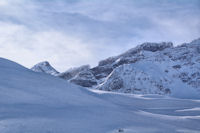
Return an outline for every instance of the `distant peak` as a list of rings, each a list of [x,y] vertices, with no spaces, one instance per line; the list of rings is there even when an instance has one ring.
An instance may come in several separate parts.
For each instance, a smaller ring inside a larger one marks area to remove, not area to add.
[[[41,62],[35,65],[39,65],[50,66],[50,63],[47,61],[43,61]]]
[[[31,69],[32,70],[36,72],[41,72],[53,75],[57,75],[59,72],[52,67],[48,61],[45,61],[41,62],[33,66]]]

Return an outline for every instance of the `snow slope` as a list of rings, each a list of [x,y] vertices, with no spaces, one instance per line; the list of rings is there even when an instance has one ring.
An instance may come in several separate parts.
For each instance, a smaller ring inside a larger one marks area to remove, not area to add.
[[[0,57],[0,133],[115,133],[119,132],[132,133],[152,133],[159,132],[193,133],[200,131],[199,123],[200,124],[200,100],[178,99],[154,95],[144,95],[122,94],[107,92],[96,90],[90,90],[68,83],[64,80],[44,73],[37,73],[25,68],[18,64]]]

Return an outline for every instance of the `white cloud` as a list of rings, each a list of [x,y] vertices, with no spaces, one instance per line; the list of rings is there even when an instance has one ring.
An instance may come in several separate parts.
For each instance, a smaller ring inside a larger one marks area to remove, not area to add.
[[[8,4],[6,0],[1,0],[0,2],[0,6],[6,6]]]
[[[30,67],[35,63],[39,62],[40,61],[47,60],[54,64],[58,69],[64,71],[66,68],[78,65],[85,64],[85,62],[90,62],[94,61],[92,50],[89,46],[80,40],[80,39],[72,37],[72,36],[64,34],[60,32],[54,31],[34,32],[25,27],[21,25],[12,24],[6,23],[1,22],[0,25],[1,25],[0,30],[0,55],[3,57],[11,59],[16,61],[29,67]]]

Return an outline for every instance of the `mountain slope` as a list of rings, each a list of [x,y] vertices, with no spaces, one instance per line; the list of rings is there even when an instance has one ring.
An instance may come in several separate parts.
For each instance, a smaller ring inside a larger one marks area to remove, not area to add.
[[[183,44],[174,48],[171,43],[145,43],[120,55],[100,62],[98,67],[102,67],[112,69],[111,73],[108,74],[103,82],[99,84],[97,88],[103,90],[107,90],[114,91],[135,93],[144,94],[163,94],[178,97],[196,98],[200,97],[200,72],[199,74],[200,66],[200,43],[198,39],[190,43]],[[112,87],[115,86],[115,79],[120,79],[121,87]]]
[[[139,96],[133,95],[126,95],[94,91],[94,93],[84,88],[68,83],[64,80],[44,73],[36,73],[25,68],[20,65],[6,59],[0,58],[0,133],[64,133],[68,132],[79,133],[110,133],[123,132],[127,133],[134,132],[139,132],[143,133],[150,132],[196,132],[200,131],[199,125],[200,119],[199,113],[200,103],[198,100],[191,100],[175,99],[167,97],[163,97],[154,95]]]

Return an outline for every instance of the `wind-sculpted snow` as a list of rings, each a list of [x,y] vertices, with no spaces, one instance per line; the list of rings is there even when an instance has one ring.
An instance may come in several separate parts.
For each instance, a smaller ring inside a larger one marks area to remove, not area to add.
[[[143,133],[168,132],[172,133],[185,132],[200,132],[199,122],[200,124],[200,101],[198,100],[178,99],[156,95],[144,95],[122,94],[111,92],[95,90],[90,90],[69,83],[62,79],[47,74],[34,72],[27,69],[20,65],[6,59],[0,58],[0,133],[119,133],[117,132],[131,133],[138,132]]]

